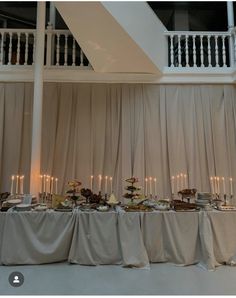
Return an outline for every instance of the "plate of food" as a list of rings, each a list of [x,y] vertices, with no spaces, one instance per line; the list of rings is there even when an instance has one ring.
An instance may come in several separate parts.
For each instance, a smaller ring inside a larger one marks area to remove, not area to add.
[[[58,205],[54,210],[58,212],[70,212],[74,209],[69,206],[64,205],[61,203],[58,204]]]
[[[40,212],[42,212],[47,210],[47,208],[46,204],[39,204],[41,205],[35,206],[34,210]]]
[[[166,200],[160,200],[156,202],[155,209],[159,210],[160,211],[165,211],[170,209],[170,202]]]
[[[125,211],[128,212],[148,212],[153,211],[153,208],[149,207],[150,206],[138,205],[126,205],[124,208]]]
[[[235,206],[227,205],[222,205],[218,207],[217,206],[217,210],[224,211],[236,211],[236,207]]]
[[[99,205],[101,206],[97,206],[96,210],[97,208],[97,211],[103,212],[105,212],[109,211],[109,206],[107,205]]]

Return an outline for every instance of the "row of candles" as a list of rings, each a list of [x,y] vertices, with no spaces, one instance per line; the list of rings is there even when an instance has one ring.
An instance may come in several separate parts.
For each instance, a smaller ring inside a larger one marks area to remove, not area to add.
[[[215,194],[219,194],[221,193],[226,194],[226,180],[229,180],[230,195],[233,196],[233,179],[231,178],[220,177],[214,176],[215,177],[210,177],[211,188],[211,192]],[[58,178],[45,174],[40,175],[41,183],[41,193],[58,193]],[[187,179],[187,174],[181,173],[171,177],[171,186],[172,194],[181,190],[188,188]],[[24,194],[24,175],[11,175],[11,194]],[[104,181],[104,191],[106,195],[110,189],[110,193],[114,192],[113,191],[113,177],[98,175],[97,179],[98,191],[101,192],[102,190],[102,184]],[[152,195],[157,196],[157,178],[150,177],[145,179],[145,191],[144,189],[145,196]],[[95,180],[96,179],[92,174],[90,177],[90,187],[91,191],[93,191]]]
[[[11,187],[10,192],[12,195],[15,194],[24,194],[24,175],[20,175],[19,174],[15,175],[12,175],[11,178]]]
[[[58,192],[58,178],[56,178],[52,176],[45,174],[41,175],[40,174],[41,186],[41,193],[46,193],[53,194],[53,193],[57,194]]]
[[[187,178],[187,174],[180,173],[175,176],[172,176],[171,179],[171,188],[172,194],[175,194],[176,191],[177,193],[182,190],[188,188]]]
[[[111,194],[113,191],[113,177],[105,176],[103,177],[100,173],[100,176],[99,174],[96,180],[95,176],[93,175],[91,175],[90,178],[90,188],[92,192],[94,188],[94,183],[95,185],[96,181],[97,180],[98,190],[100,192],[102,192],[102,185],[104,185],[104,193],[107,194],[109,190]]]
[[[215,177],[210,177],[211,188],[211,192],[214,194],[218,194],[218,195],[222,193],[222,194],[226,195],[226,182],[228,179],[229,183],[229,188],[230,192],[229,193],[232,197],[233,195],[233,179],[231,178],[219,177],[213,176]]]
[[[147,178],[146,176],[145,181],[145,185],[144,194],[146,198],[149,194],[150,196],[154,195],[156,198],[157,194],[157,178],[155,177],[156,178],[151,177]]]

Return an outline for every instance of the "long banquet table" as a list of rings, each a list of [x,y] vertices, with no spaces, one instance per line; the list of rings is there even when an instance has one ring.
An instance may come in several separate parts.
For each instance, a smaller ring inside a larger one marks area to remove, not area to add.
[[[149,263],[168,262],[183,266],[199,263],[210,271],[222,264],[236,264],[236,237],[233,233],[236,229],[236,212],[210,211],[191,212],[155,211],[146,213],[138,212],[111,211],[107,212],[82,212],[75,209],[72,213],[62,212],[14,212],[0,213],[0,263],[4,265],[39,264],[67,261],[71,263],[86,265],[119,264],[129,267],[149,267]]]

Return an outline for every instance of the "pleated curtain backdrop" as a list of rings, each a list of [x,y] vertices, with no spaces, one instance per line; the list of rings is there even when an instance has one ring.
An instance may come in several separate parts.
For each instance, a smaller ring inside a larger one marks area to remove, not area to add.
[[[157,178],[157,190],[161,197],[170,195],[170,177],[182,172],[188,174],[189,187],[195,187],[201,191],[210,191],[210,176],[231,177],[236,181],[236,88],[232,85],[176,85],[118,84],[59,83],[44,83],[43,123],[42,132],[42,172],[59,178],[59,191],[63,193],[66,188],[66,184],[69,179],[77,178],[82,182],[84,187],[90,187],[90,176],[94,175],[94,189],[98,189],[98,175],[106,176],[112,176],[115,193],[121,198],[125,184],[124,179],[132,175],[139,177],[141,186],[144,186],[144,179],[149,176]],[[29,175],[31,134],[32,84],[0,84],[0,125],[1,187],[2,191],[10,188],[10,175],[20,170],[27,176]],[[229,191],[228,180],[225,187]]]
[[[33,83],[0,83],[0,188],[1,192],[10,191],[11,175],[25,175],[25,191],[29,192],[29,174],[30,170],[31,148],[32,115]]]

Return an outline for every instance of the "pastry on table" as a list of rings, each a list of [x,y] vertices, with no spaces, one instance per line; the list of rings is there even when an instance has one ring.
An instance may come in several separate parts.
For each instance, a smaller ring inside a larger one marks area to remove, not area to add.
[[[65,201],[66,197],[63,195],[53,194],[52,197],[52,207],[53,209],[58,207],[59,204]]]

